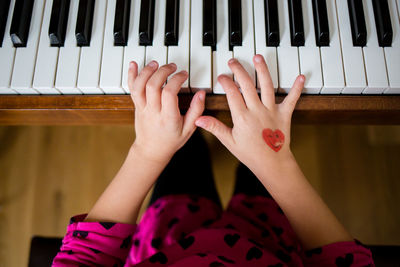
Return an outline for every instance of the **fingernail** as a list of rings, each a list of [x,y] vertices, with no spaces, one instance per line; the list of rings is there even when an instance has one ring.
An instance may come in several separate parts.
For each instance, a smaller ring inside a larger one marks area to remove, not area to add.
[[[300,81],[303,82],[305,81],[305,76],[304,75],[300,75],[299,78]]]
[[[134,66],[134,62],[132,60],[129,65],[129,67],[131,70]]]
[[[205,94],[203,93],[199,93],[199,98],[202,102],[205,98]]]
[[[152,68],[156,68],[157,66],[157,62],[153,60],[154,61],[152,61],[147,65],[150,66]]]
[[[256,61],[254,62],[261,63],[262,61],[262,56],[260,55],[256,55],[254,59]]]
[[[204,128],[206,127],[206,124],[204,120],[197,120],[196,122],[195,120],[195,125],[199,127]]]
[[[229,60],[228,63],[231,64],[237,61],[235,58],[233,58]]]
[[[183,70],[179,73],[186,75],[188,75],[188,72],[184,70]]]
[[[176,64],[174,63],[170,63],[171,66],[176,67]]]

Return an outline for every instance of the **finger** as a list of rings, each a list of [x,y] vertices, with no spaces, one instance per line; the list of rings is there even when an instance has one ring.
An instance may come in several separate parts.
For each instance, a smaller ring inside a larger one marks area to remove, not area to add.
[[[238,88],[232,79],[232,78],[226,75],[220,75],[218,78],[218,82],[220,83],[224,90],[226,94],[227,100],[232,116],[232,118],[236,117],[239,113],[247,111],[247,108],[245,103],[243,97]]]
[[[145,92],[146,84],[150,78],[157,69],[159,64],[155,61],[151,61],[150,63],[146,65],[136,78],[133,83],[133,84],[130,88],[131,95],[138,96],[142,96],[143,101],[142,106],[143,108],[146,104],[146,96]]]
[[[265,61],[263,56],[259,55],[255,55],[253,59],[254,64],[256,69],[258,79],[260,84],[261,98],[262,103],[269,109],[272,109],[275,105],[275,93],[273,84],[268,67]]]
[[[195,125],[202,128],[211,133],[220,140],[221,143],[229,149],[231,146],[233,140],[232,137],[232,129],[227,126],[223,123],[217,119],[211,116],[201,116],[195,121]]]
[[[135,105],[135,108],[142,108],[145,104],[145,99],[144,94],[139,94],[138,95],[136,90],[134,90],[134,83],[138,73],[138,67],[136,62],[132,61],[131,61],[129,65],[128,76],[128,85],[130,92],[131,98]]]
[[[301,94],[303,87],[304,87],[305,77],[304,75],[299,75],[296,79],[289,93],[285,98],[283,102],[279,105],[282,105],[282,109],[287,112],[292,113],[299,98]]]
[[[183,128],[183,133],[185,134],[194,132],[196,128],[195,122],[202,114],[204,110],[205,104],[205,95],[206,95],[205,91],[201,90],[196,93],[192,99],[190,106],[184,117]]]
[[[163,88],[162,93],[162,105],[161,107],[163,111],[164,109],[172,114],[177,114],[175,115],[180,116],[180,114],[178,102],[178,98],[177,94],[178,94],[181,88],[182,84],[186,81],[188,77],[188,73],[185,71],[181,71],[173,76],[168,82],[166,86]]]
[[[240,86],[241,90],[247,106],[248,108],[252,108],[257,106],[261,103],[256,90],[255,85],[253,80],[248,73],[244,68],[239,62],[239,61],[233,58],[229,60],[228,64]]]
[[[131,61],[129,65],[128,78],[128,85],[129,87],[133,87],[134,82],[137,77],[138,73],[138,66],[136,62],[135,61]]]
[[[166,81],[169,75],[176,71],[176,65],[173,63],[169,63],[171,64],[164,65],[159,68],[151,77],[148,81],[146,85],[146,101],[147,101],[146,105],[147,105],[151,108],[159,111],[161,108],[161,93],[162,87]]]

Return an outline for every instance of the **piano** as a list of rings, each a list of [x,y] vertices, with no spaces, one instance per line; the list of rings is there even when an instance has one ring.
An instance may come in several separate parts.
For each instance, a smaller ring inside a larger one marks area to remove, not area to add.
[[[130,99],[127,79],[128,63],[134,59],[141,68],[153,59],[161,65],[173,62],[190,73],[179,95],[181,109],[187,109],[192,94],[198,90],[207,90],[206,113],[215,114],[225,121],[230,121],[229,110],[223,90],[216,80],[219,74],[231,74],[226,62],[234,56],[245,66],[259,89],[256,73],[252,67],[253,54],[262,54],[267,60],[279,104],[289,91],[296,76],[301,73],[306,76],[305,88],[294,113],[294,121],[302,123],[351,123],[400,124],[400,0],[1,0],[0,5],[0,124],[119,124],[132,123],[134,107]]]

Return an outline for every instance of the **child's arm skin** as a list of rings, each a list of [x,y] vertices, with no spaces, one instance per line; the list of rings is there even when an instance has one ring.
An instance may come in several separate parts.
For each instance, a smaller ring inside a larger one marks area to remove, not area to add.
[[[222,75],[217,79],[224,88],[231,112],[234,127],[230,128],[211,116],[202,116],[196,120],[196,125],[214,134],[237,158],[251,169],[267,189],[285,213],[304,248],[309,249],[340,241],[353,241],[352,237],[341,224],[308,182],[299,167],[290,149],[290,135],[291,117],[296,104],[301,94],[305,79],[302,75],[297,78],[290,92],[281,104],[275,104],[275,97],[274,90],[267,66],[262,56],[256,55],[253,60],[260,81],[261,93],[261,101],[257,94],[254,83],[248,74],[237,60],[230,60],[229,65],[242,91],[242,94],[230,77]],[[282,134],[274,132],[278,128]],[[273,136],[267,137],[269,131]]]
[[[200,91],[194,95],[190,107],[184,117],[180,113],[177,95],[183,83],[188,77],[187,72],[180,72],[174,75],[168,80],[168,84],[162,89],[161,88],[166,81],[168,76],[176,71],[176,65],[172,63],[158,68],[157,62],[151,62],[138,74],[138,68],[136,62],[130,63],[128,82],[132,99],[135,105],[135,124],[136,138],[122,167],[105,191],[98,200],[84,221],[102,221],[134,224],[143,201],[146,195],[175,152],[184,145],[196,129],[194,122],[202,114],[204,107],[205,91]]]

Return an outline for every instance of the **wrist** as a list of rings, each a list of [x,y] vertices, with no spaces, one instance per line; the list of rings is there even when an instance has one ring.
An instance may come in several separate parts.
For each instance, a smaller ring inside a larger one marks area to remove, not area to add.
[[[244,164],[258,177],[265,176],[269,174],[274,173],[280,172],[290,165],[294,162],[296,162],[295,158],[290,149],[286,150],[282,150],[278,152],[273,152],[273,155],[269,152],[262,155],[259,155],[255,158],[248,164]]]
[[[160,155],[146,148],[146,146],[140,144],[135,141],[131,146],[130,148],[130,152],[128,153],[133,153],[137,157],[150,163],[151,163],[159,165],[165,165],[169,162],[173,155],[174,154],[168,155]]]
[[[258,165],[265,166],[265,164],[270,165],[280,165],[280,163],[282,163],[293,160],[294,156],[290,148],[286,148],[281,150],[277,152],[270,150],[265,150],[261,153],[258,153],[258,156],[257,156],[255,161]]]

